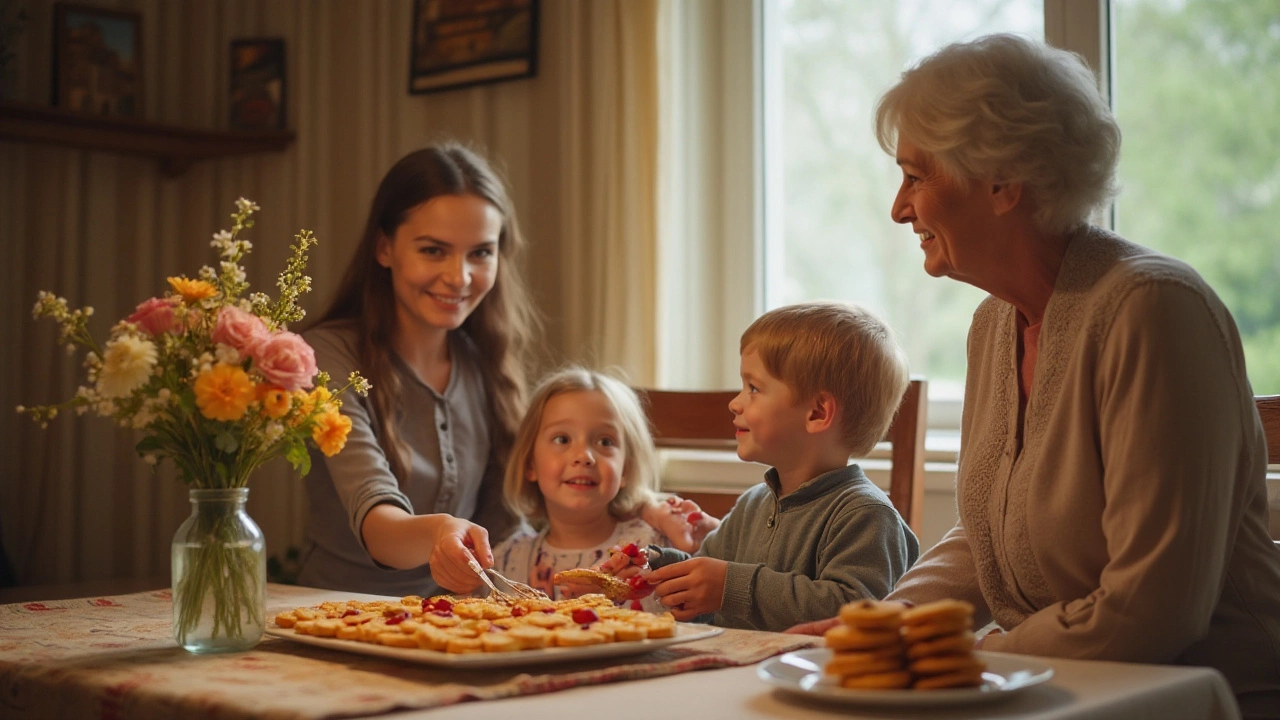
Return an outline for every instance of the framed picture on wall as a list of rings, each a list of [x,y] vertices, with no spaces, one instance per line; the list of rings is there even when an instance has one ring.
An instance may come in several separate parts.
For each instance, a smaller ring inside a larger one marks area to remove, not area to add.
[[[409,92],[415,95],[504,80],[535,76],[537,63],[538,0],[415,0],[411,47]]]
[[[235,39],[231,45],[230,84],[229,106],[230,112],[229,124],[232,129],[245,130],[283,130],[286,126],[286,99],[285,46],[283,38]]]
[[[53,106],[97,115],[139,117],[142,109],[141,16],[137,13],[60,2],[54,5]]]

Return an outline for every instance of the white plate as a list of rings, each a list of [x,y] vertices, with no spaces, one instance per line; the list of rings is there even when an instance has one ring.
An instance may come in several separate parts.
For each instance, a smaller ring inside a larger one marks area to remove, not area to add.
[[[858,690],[841,688],[834,676],[824,674],[821,669],[832,657],[829,649],[810,649],[783,654],[765,661],[757,669],[757,675],[766,682],[785,691],[805,697],[859,705],[928,707],[989,702],[1008,697],[1021,691],[1049,680],[1053,675],[1053,669],[1048,665],[1019,656],[979,651],[975,653],[987,666],[981,686],[972,688],[929,690]]]
[[[407,662],[454,668],[506,668],[591,659],[618,657],[641,654],[676,644],[713,637],[723,632],[723,628],[693,624],[677,623],[675,637],[616,642],[577,647],[557,647],[509,652],[455,654],[432,650],[394,647],[356,641],[299,634],[293,630],[270,625],[265,630],[266,634],[296,642],[346,652],[383,657]]]

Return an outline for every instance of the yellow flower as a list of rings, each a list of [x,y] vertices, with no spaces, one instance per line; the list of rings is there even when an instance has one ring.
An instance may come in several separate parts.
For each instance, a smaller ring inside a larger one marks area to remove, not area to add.
[[[167,280],[174,291],[180,294],[185,302],[192,303],[214,296],[217,291],[215,287],[207,281],[190,279],[183,277],[168,277]]]
[[[317,386],[310,392],[311,407],[320,408],[326,410],[332,410],[335,408],[327,408],[326,405],[333,396],[325,387]]]
[[[279,419],[290,411],[292,400],[290,393],[283,389],[275,386],[261,385],[260,390],[260,397],[263,407],[263,411],[270,419]]]
[[[296,390],[291,393],[292,397],[298,400],[298,408],[294,417],[290,420],[290,424],[294,426],[301,424],[312,412],[315,408],[315,402],[312,394],[302,390]]]
[[[312,432],[312,438],[321,451],[327,456],[333,456],[342,450],[352,425],[350,418],[334,411],[330,411],[323,414],[318,418]]]
[[[213,420],[234,421],[241,418],[256,395],[254,385],[244,370],[237,366],[223,364],[219,364],[197,376],[193,387],[197,405],[204,416]]]

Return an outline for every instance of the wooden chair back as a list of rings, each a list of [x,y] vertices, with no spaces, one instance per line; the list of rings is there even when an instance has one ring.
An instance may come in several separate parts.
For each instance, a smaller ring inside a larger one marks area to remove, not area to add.
[[[1267,448],[1268,463],[1273,465],[1280,464],[1280,395],[1258,396],[1254,398],[1264,431]],[[1280,549],[1280,522],[1276,522],[1276,512],[1273,508],[1271,512],[1271,535]]]
[[[1254,397],[1264,430],[1267,446],[1269,464],[1280,464],[1280,395],[1262,396]]]
[[[736,449],[732,417],[727,406],[738,391],[680,391],[637,389],[648,414],[656,445],[660,448]],[[926,424],[927,383],[923,377],[911,380],[885,438],[890,444],[890,481],[888,495],[894,506],[917,535],[921,533],[924,486],[924,443]],[[732,507],[738,495],[724,492],[680,492],[712,514],[722,518]]]

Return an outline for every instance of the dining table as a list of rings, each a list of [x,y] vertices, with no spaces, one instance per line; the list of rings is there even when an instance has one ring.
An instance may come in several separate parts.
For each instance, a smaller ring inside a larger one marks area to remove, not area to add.
[[[1039,669],[1039,682],[1016,690],[942,702],[925,691],[895,696],[908,702],[859,701],[852,692],[814,692],[775,674],[779,670],[803,674],[804,657],[821,651],[821,637],[732,629],[713,635],[694,629],[694,640],[664,644],[633,654],[548,661],[535,654],[506,653],[515,660],[479,665],[440,665],[372,654],[360,643],[339,640],[334,647],[305,643],[281,629],[272,630],[251,651],[192,655],[173,641],[171,591],[162,588],[125,594],[0,603],[0,718],[213,718],[279,720],[319,720],[325,718],[379,718],[386,720],[602,718],[607,720],[689,718],[899,718],[909,720],[952,718],[1222,720],[1240,717],[1228,683],[1218,671],[1207,668],[984,654],[991,664]],[[269,583],[266,615],[334,600],[378,600],[378,596]]]

